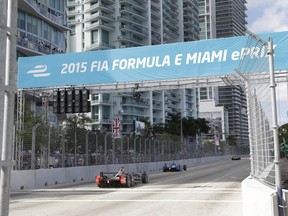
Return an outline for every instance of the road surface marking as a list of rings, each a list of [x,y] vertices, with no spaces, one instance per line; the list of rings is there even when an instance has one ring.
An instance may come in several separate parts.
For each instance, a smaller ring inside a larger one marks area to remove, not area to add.
[[[49,200],[47,199],[43,200],[35,199],[25,199],[21,200],[18,200],[14,202],[16,203],[20,203],[18,202],[27,203],[38,203],[57,202],[99,202],[184,202],[203,203],[240,203],[243,201],[241,200],[174,200],[176,199],[170,200],[110,200],[112,199],[106,200],[78,200],[80,199],[74,200],[65,200],[53,199]],[[11,203],[13,204],[13,200]]]

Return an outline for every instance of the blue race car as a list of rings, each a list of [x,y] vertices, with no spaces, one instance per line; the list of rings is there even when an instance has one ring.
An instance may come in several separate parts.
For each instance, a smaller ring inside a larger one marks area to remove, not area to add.
[[[175,172],[183,170],[181,168],[181,165],[180,164],[176,164],[174,161],[172,164],[168,165],[165,163],[163,167],[163,172]],[[185,171],[187,170],[187,166],[185,165],[183,165],[183,169]]]

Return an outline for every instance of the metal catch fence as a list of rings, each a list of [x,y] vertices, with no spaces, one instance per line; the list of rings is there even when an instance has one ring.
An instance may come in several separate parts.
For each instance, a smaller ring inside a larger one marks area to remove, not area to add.
[[[54,127],[47,125],[37,124],[32,127],[32,133],[22,134],[22,147],[15,146],[15,158],[17,163],[15,169],[21,170],[32,169],[38,169],[68,167],[97,165],[153,162],[201,157],[208,156],[241,154],[247,152],[247,149],[243,149],[232,146],[223,146],[215,151],[215,145],[206,145],[196,150],[192,144],[184,143],[181,144],[180,137],[163,135],[154,138],[135,136],[123,136],[120,138],[114,138],[111,133],[87,130],[82,128],[70,132],[60,127]]]
[[[249,132],[251,163],[251,176],[256,179],[274,188],[277,183],[277,178],[280,174],[275,165],[275,159],[277,159],[278,150],[276,145],[278,137],[277,130],[277,111],[275,108],[276,97],[275,92],[276,85],[273,64],[273,54],[272,41],[268,43],[250,32],[247,32],[251,35],[248,38],[246,46],[242,51],[242,59],[237,70],[238,75],[242,76],[242,87],[246,89],[249,124]]]

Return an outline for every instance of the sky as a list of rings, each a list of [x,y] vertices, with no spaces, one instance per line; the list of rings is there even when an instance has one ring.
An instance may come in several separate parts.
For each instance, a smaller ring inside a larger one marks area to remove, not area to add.
[[[288,0],[247,0],[247,16],[248,26],[247,26],[249,30],[256,34],[271,32],[288,31]]]
[[[247,0],[247,21],[248,23],[247,28],[254,33],[257,34],[273,32],[288,31],[288,0]],[[278,83],[276,90],[276,98],[278,102],[277,105],[278,117],[278,121],[279,125],[281,125],[288,122],[288,83]]]

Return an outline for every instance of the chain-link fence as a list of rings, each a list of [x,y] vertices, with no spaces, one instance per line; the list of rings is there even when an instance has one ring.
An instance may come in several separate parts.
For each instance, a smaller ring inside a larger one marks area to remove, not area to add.
[[[275,186],[277,176],[275,172],[275,139],[277,128],[277,118],[276,111],[274,108],[273,100],[275,100],[275,95],[272,94],[275,90],[275,78],[271,72],[271,64],[273,64],[273,59],[270,58],[273,53],[270,48],[268,43],[254,35],[250,32],[246,46],[242,51],[242,60],[237,70],[238,74],[244,78],[242,85],[243,88],[246,88],[248,108],[250,145],[251,159],[251,176],[270,186]]]
[[[57,127],[39,123],[31,127],[31,133],[25,133],[21,134],[22,142],[21,147],[15,146],[15,156],[17,164],[15,168],[20,170],[31,169],[68,167],[113,164],[137,163],[166,161],[217,155],[235,155],[248,153],[248,149],[244,149],[231,146],[216,146],[212,143],[203,145],[198,145],[197,149],[194,143],[180,142],[180,137],[176,136],[163,135],[159,135],[153,138],[130,135],[126,135],[119,138],[113,138],[112,133],[108,132],[93,131],[82,128],[68,129],[64,127]]]

